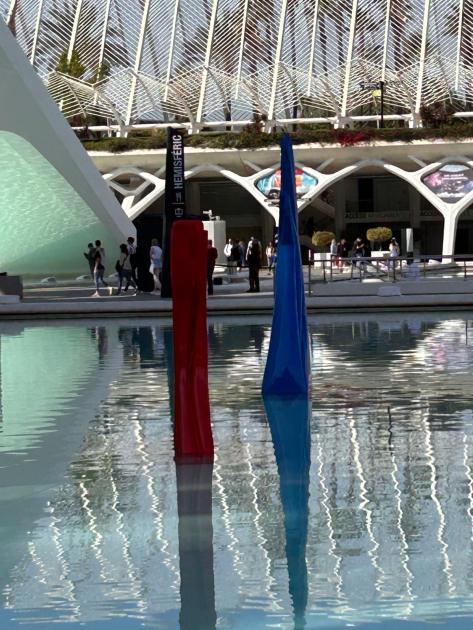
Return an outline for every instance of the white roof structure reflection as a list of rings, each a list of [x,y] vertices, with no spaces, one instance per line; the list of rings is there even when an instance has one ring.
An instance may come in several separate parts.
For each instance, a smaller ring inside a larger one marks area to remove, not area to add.
[[[343,124],[353,119],[376,119],[380,113],[380,99],[372,85],[384,81],[386,114],[392,118],[407,118],[413,126],[419,123],[421,108],[443,101],[452,103],[457,111],[472,114],[473,88],[473,47],[470,35],[473,19],[469,5],[461,0],[333,0],[188,0],[0,0],[0,12],[67,117],[87,113],[123,125],[181,121],[196,131],[203,126],[244,125],[256,114],[267,117],[270,126],[299,119]]]

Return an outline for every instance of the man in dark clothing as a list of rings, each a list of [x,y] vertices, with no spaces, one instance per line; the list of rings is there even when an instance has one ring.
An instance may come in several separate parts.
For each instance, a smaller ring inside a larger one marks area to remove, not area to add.
[[[255,237],[251,237],[246,254],[246,259],[249,270],[249,292],[260,292],[259,281],[259,270],[261,265],[262,255],[262,250],[261,245]]]
[[[237,269],[240,265],[241,263],[241,250],[238,242],[235,241],[232,246],[231,253],[231,263],[233,266],[233,273],[236,273]]]
[[[216,261],[218,257],[218,253],[217,249],[213,245],[212,240],[208,240],[207,268],[207,275],[208,295],[213,295],[213,274],[215,266]]]

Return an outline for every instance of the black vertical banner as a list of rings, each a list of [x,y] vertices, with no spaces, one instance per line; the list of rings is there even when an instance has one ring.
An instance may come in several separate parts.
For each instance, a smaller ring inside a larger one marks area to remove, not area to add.
[[[165,208],[163,251],[162,288],[161,293],[162,297],[172,297],[172,292],[170,268],[171,254],[170,250],[171,244],[171,232],[173,221],[186,218],[185,193],[184,145],[183,130],[179,129],[168,128],[166,163]]]

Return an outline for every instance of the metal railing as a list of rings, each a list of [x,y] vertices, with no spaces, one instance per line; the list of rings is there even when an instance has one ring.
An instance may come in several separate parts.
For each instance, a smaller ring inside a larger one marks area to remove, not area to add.
[[[438,277],[447,274],[449,278],[453,274],[466,280],[473,275],[473,254],[447,255],[433,255],[423,254],[416,256],[378,257],[351,257],[341,258],[334,255],[325,260],[317,260],[315,269],[313,260],[308,263],[308,292],[311,296],[311,285],[315,282],[362,281],[375,279],[384,282],[394,283],[407,279],[412,280]],[[430,264],[430,261],[437,261],[438,264]]]

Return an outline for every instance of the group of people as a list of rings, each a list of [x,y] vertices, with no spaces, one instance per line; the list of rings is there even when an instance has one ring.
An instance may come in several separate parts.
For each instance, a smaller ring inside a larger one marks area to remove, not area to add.
[[[134,237],[129,237],[126,243],[122,243],[119,247],[119,255],[114,267],[118,275],[117,293],[121,294],[123,289],[126,293],[131,285],[135,293],[138,292],[138,262],[136,246]],[[89,243],[87,251],[84,255],[88,262],[91,276],[93,277],[96,290],[92,297],[100,297],[99,289],[102,287],[108,288],[109,284],[105,281],[106,257],[105,250],[100,240],[96,240],[95,243]],[[149,254],[150,258],[150,266],[149,271],[153,276],[155,293],[160,293],[161,287],[162,250],[157,239],[153,239],[151,245]]]
[[[351,262],[344,259],[351,258],[363,258],[371,256],[371,250],[369,246],[365,244],[364,240],[360,237],[355,239],[351,248],[348,243],[347,239],[343,238],[338,242],[333,238],[330,245],[330,252],[332,260],[337,268],[341,270],[345,267],[350,267],[351,264],[356,265],[356,261]],[[400,247],[396,239],[393,237],[390,241],[389,246],[390,258],[393,259],[397,258],[400,254]]]
[[[233,275],[237,272],[241,272],[242,268],[248,266],[248,250],[254,249],[252,244],[256,239],[252,236],[247,246],[244,240],[234,240],[229,238],[224,248],[224,254],[227,260],[227,266],[229,275]],[[276,249],[273,243],[270,241],[267,246],[265,252],[267,262],[268,274],[270,274],[275,265],[276,259]],[[258,241],[260,248],[262,244]]]
[[[259,276],[259,271],[263,265],[263,248],[260,241],[256,237],[252,236],[247,244],[243,241],[235,241],[229,238],[224,248],[223,252],[227,260],[228,275],[233,275],[242,270],[244,266],[248,268],[248,277],[249,285],[248,293],[259,293],[260,289]],[[212,241],[209,241],[207,272],[208,288],[208,294],[213,295],[213,274],[218,256],[217,250],[213,245]],[[271,274],[276,262],[276,248],[270,240],[267,246],[265,252],[268,265],[268,274]]]
[[[247,245],[242,241],[234,241],[230,238],[224,248],[224,253],[227,259],[229,274],[233,274],[247,266],[249,274],[249,287],[248,292],[260,292],[259,272],[263,262],[263,248],[261,242],[256,238],[252,236]],[[131,287],[137,294],[139,277],[137,252],[134,237],[129,237],[126,243],[122,243],[119,247],[119,254],[115,264],[115,270],[118,276],[117,295],[127,291]],[[92,297],[100,297],[100,287],[109,288],[109,284],[105,281],[106,257],[105,249],[99,239],[93,243],[89,243],[88,248],[84,255],[88,262],[91,275],[95,284],[95,292]],[[154,285],[154,293],[159,294],[161,290],[161,280],[163,252],[157,239],[152,239],[149,255],[150,262],[149,273],[153,275]],[[213,276],[218,255],[218,251],[214,246],[212,240],[208,240],[207,277],[208,294],[213,295]],[[271,274],[276,262],[276,248],[273,243],[269,242],[265,250],[268,274]]]

